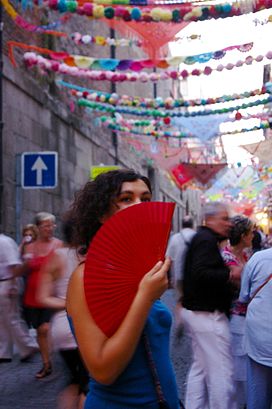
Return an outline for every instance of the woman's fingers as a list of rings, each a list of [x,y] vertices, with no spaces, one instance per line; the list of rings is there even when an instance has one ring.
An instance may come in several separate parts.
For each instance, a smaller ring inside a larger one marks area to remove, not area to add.
[[[167,258],[163,261],[160,261],[156,263],[154,267],[149,271],[150,275],[151,275],[155,274],[159,272],[162,272],[162,274],[166,273],[169,269],[171,264],[171,259],[169,257],[165,257]]]

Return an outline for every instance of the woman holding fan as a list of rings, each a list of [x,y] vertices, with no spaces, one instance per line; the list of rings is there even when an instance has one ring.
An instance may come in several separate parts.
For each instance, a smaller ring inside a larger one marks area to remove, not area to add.
[[[173,409],[179,408],[176,383],[174,373],[169,354],[169,337],[171,322],[171,314],[159,299],[168,286],[167,272],[170,266],[170,261],[167,257],[164,261],[158,259],[156,264],[144,274],[138,285],[134,298],[120,325],[112,335],[106,335],[99,326],[90,312],[86,299],[86,294],[84,286],[84,273],[86,266],[82,263],[73,274],[69,285],[67,297],[67,310],[82,356],[91,376],[89,393],[86,400],[85,409],[135,409],[139,408],[152,409],[164,408]],[[132,170],[115,170],[100,174],[95,180],[87,183],[83,189],[78,192],[69,212],[69,216],[74,222],[75,233],[73,243],[77,247],[82,246],[87,249],[101,227],[114,215],[120,211],[136,204],[151,201],[151,186],[148,179]],[[111,305],[109,313],[114,315],[115,305]]]

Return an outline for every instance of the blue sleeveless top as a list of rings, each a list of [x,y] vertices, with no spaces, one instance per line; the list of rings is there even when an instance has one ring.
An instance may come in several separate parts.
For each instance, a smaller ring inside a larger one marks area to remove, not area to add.
[[[148,361],[142,337],[133,356],[127,367],[114,383],[110,385],[104,385],[99,383],[93,379],[90,380],[89,390],[84,409],[158,409],[159,406],[151,370]],[[153,305],[150,311],[145,328],[153,358],[164,395],[170,409],[178,409],[179,405],[176,382],[169,352],[169,338],[171,323],[171,315],[167,308],[158,299]]]

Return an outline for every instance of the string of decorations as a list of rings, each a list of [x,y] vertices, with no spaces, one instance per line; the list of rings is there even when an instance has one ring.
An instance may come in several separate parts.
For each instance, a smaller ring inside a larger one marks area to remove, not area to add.
[[[116,117],[102,116],[95,119],[95,124],[99,126],[103,124],[109,125],[109,124],[113,125],[116,124],[127,127],[145,127],[149,129],[152,128],[156,129],[162,127],[170,127],[172,126],[171,122],[171,118],[167,117],[163,118],[163,120],[146,120],[148,119],[140,120],[127,119],[118,114],[117,113]],[[254,118],[260,119],[261,121],[258,129],[265,129],[270,122],[270,117],[265,117],[262,115],[250,115],[243,118],[246,122]],[[238,120],[234,117],[232,120],[228,119],[224,122],[238,122],[241,118]],[[233,131],[228,132],[224,132],[224,134],[229,133],[238,133],[241,131],[237,129]],[[189,137],[193,136],[189,132]],[[246,127],[242,129],[250,129]],[[249,128],[252,130],[254,128]]]
[[[209,105],[243,99],[255,96],[259,96],[272,93],[272,83],[268,82],[260,89],[253,90],[244,92],[240,94],[224,95],[219,97],[203,99],[195,99],[185,100],[181,98],[175,99],[171,97],[164,98],[160,97],[152,98],[146,98],[137,96],[119,95],[116,93],[108,93],[89,89],[65,82],[58,79],[57,84],[72,89],[71,93],[78,98],[85,98],[90,101],[106,103],[111,105],[128,106],[146,108],[161,108],[172,109],[182,107],[192,107]]]
[[[175,5],[189,5],[189,6],[198,4],[202,3],[203,4],[208,4],[207,0],[192,0],[194,1],[186,0],[132,0],[79,0],[78,3],[83,4],[87,3],[91,3],[97,5],[111,6],[116,6],[120,5],[145,7],[146,6],[169,6],[171,7]],[[252,9],[253,5],[253,1],[247,0],[248,8]],[[26,1],[30,2],[33,0],[28,0]],[[47,3],[47,0],[45,0],[44,3]]]
[[[249,43],[247,44],[231,46],[224,49],[213,52],[199,54],[192,56],[175,56],[157,60],[145,59],[138,60],[128,59],[113,59],[97,58],[89,56],[73,55],[68,55],[64,56],[62,51],[59,58],[57,52],[52,53],[52,50],[44,50],[54,59],[61,59],[66,63],[70,65],[74,65],[80,68],[100,69],[107,70],[131,70],[137,72],[147,68],[153,68],[155,67],[165,69],[171,67],[177,67],[182,64],[192,65],[196,63],[205,63],[212,59],[218,60],[224,57],[227,51],[231,51],[236,49],[242,52],[247,52],[253,47],[253,43]]]
[[[151,130],[147,127],[140,130],[136,127],[136,128],[126,125],[126,126],[113,122],[113,118],[103,117],[103,120],[101,120],[100,124],[105,127],[115,132],[124,132],[132,134],[139,135],[151,136],[157,138],[191,138],[195,136],[187,132],[155,130],[157,129]],[[235,130],[230,132],[220,133],[217,135],[220,136],[230,134],[232,135],[260,130],[269,129],[270,125],[268,121],[263,121],[259,126],[255,126],[251,128],[243,128],[240,130]]]
[[[223,114],[261,105],[265,105],[272,102],[272,95],[267,96],[269,97],[263,99],[241,104],[242,105],[234,106],[224,107],[220,109],[195,111],[194,112],[184,111],[185,112],[177,111],[170,111],[168,110],[164,111],[156,109],[142,109],[131,107],[126,107],[112,106],[108,104],[89,101],[81,98],[77,100],[77,105],[84,107],[88,107],[95,111],[100,112],[114,113],[117,112],[122,114],[126,114],[140,116],[150,116],[155,118],[176,117],[191,117],[211,115],[218,114]]]
[[[143,43],[140,39],[134,39],[120,38],[118,39],[109,37],[105,37],[100,35],[93,36],[89,33],[85,34],[82,34],[78,32],[73,32],[75,33],[70,34],[70,38],[74,41],[74,43],[78,45],[81,44],[85,45],[94,44],[100,46],[104,46],[127,47],[141,47]],[[177,42],[185,39],[189,41],[199,39],[201,38],[201,35],[195,34],[191,34],[193,35],[175,37],[172,41]]]
[[[43,57],[32,52],[25,53],[23,57],[26,67],[31,68],[37,66],[43,70],[58,72],[64,74],[99,81],[121,82],[128,81],[132,82],[139,81],[144,83],[149,81],[156,82],[160,80],[167,80],[171,79],[175,80],[180,79],[184,79],[191,75],[194,76],[209,75],[214,71],[222,72],[225,69],[230,70],[241,67],[244,65],[250,65],[254,62],[262,62],[265,58],[269,60],[272,59],[272,51],[268,51],[265,56],[259,55],[255,57],[248,56],[244,61],[240,60],[236,62],[236,64],[229,63],[225,65],[221,64],[214,68],[207,66],[203,69],[193,69],[192,71],[182,70],[181,72],[177,70],[165,71],[161,73],[155,72],[150,73],[142,72],[125,73],[116,71],[117,72],[83,69],[53,60],[50,60]],[[104,67],[107,67],[107,62],[108,60],[108,65],[112,67],[112,64],[110,59],[104,61]],[[14,58],[10,52],[10,59],[15,66]],[[84,62],[79,58],[78,62],[81,66]]]
[[[53,51],[50,49],[29,45],[13,41],[9,41],[8,44],[11,56],[13,54],[12,49],[14,47],[19,47],[40,52],[40,53],[49,55],[51,59],[61,61],[70,66],[75,66],[79,68],[86,69],[118,70],[122,71],[127,70],[138,72],[144,69],[148,69],[156,67],[158,68],[165,69],[171,67],[177,67],[182,63],[193,65],[195,62],[204,63],[208,61],[212,58],[217,60],[224,57],[226,49],[229,50],[237,49],[242,52],[250,51],[254,43],[250,43],[241,45],[230,46],[225,49],[214,52],[206,53],[193,56],[169,57],[157,60],[147,59],[140,60],[107,58],[98,58],[81,55],[72,55],[66,52],[61,52]],[[271,59],[272,57],[272,51],[270,51],[264,56],[257,56],[258,60],[265,57]],[[253,57],[247,56],[245,62],[248,65]],[[14,62],[13,57],[11,62]]]
[[[124,119],[120,114],[120,117],[117,117],[118,113],[115,118],[110,118],[107,116],[102,116],[98,118],[95,119],[95,122],[98,126],[102,122],[112,123],[113,124],[117,123],[124,126],[143,127],[147,127],[158,128],[168,126],[170,125],[170,120],[168,123],[168,118],[164,118],[163,120],[140,120]]]
[[[52,23],[48,25],[35,25],[27,21],[20,15],[17,12],[8,0],[1,0],[1,3],[7,13],[15,23],[23,29],[30,32],[41,33],[61,37],[61,36],[65,37],[68,36],[64,33],[52,30],[52,29],[57,27],[67,21],[70,17],[69,15],[62,16],[57,22]]]
[[[94,45],[102,46],[129,47],[133,46],[134,47],[141,47],[142,43],[142,40],[123,38],[118,39],[116,38],[106,37],[99,35],[93,36],[90,34],[84,34],[84,35],[78,32],[70,33],[70,37],[76,45],[82,44],[85,45],[96,44]]]
[[[209,19],[214,19],[231,17],[245,14],[258,12],[264,8],[268,9],[272,8],[272,0],[258,0],[248,5],[243,2],[227,3],[212,5],[195,6],[190,3],[182,3],[179,7],[175,6],[168,9],[161,7],[148,7],[141,9],[139,5],[135,7],[118,6],[114,7],[88,2],[69,0],[50,0],[43,4],[48,5],[48,7],[61,13],[67,12],[72,13],[76,13],[80,15],[85,15],[91,18],[98,19],[106,18],[107,19],[112,19],[116,18],[127,22],[131,21],[142,22],[169,22],[192,21],[201,21]]]

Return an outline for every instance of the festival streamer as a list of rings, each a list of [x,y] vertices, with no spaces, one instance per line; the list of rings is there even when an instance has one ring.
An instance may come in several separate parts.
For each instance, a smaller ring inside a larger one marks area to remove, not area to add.
[[[149,73],[143,72],[131,72],[127,73],[120,71],[109,71],[113,68],[111,59],[105,61],[105,69],[108,63],[109,70],[90,70],[85,68],[81,68],[45,58],[32,52],[25,53],[23,58],[28,69],[37,66],[48,71],[52,71],[92,80],[101,81],[121,82],[128,81],[132,82],[139,81],[144,83],[150,81],[154,82],[171,79],[173,80],[184,79],[191,75],[193,76],[208,75],[215,71],[221,72],[226,69],[230,70],[241,67],[245,65],[250,65],[254,62],[260,62],[272,59],[272,51],[268,51],[265,56],[259,55],[255,57],[248,56],[244,61],[240,60],[236,62],[236,64],[229,63],[225,65],[221,64],[214,68],[207,66],[203,69],[194,69],[191,71],[184,70],[180,71],[176,70]],[[68,55],[64,55],[68,53],[52,53],[51,49],[51,58],[54,54],[56,60],[60,58],[60,54],[68,60]],[[85,58],[77,61],[80,66],[90,63],[89,59]],[[29,46],[24,45],[23,48],[34,49]],[[134,68],[139,67],[139,64],[135,64]],[[14,60],[12,57],[11,60],[14,65]]]
[[[213,58],[217,60],[223,58],[226,53],[224,50],[196,55],[197,56],[175,56],[157,60],[145,59],[127,59],[105,58],[97,58],[94,56],[76,55],[60,52],[59,53],[45,48],[42,53],[48,54],[52,59],[61,60],[68,65],[86,69],[117,70],[123,71],[130,70],[138,72],[145,69],[177,67],[182,64],[192,65],[196,63],[204,63]],[[250,49],[253,45],[253,43],[243,45],[228,47],[229,50],[238,49],[245,51]]]

